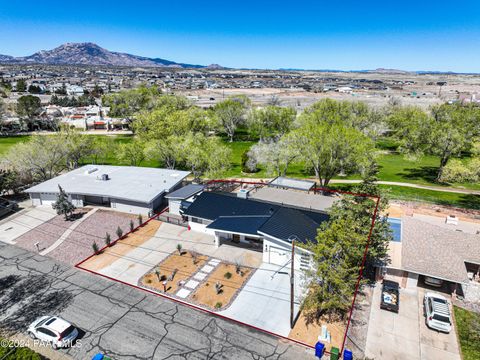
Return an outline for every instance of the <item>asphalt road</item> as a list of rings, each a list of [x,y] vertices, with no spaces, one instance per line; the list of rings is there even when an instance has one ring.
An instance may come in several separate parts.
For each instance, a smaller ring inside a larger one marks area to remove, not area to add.
[[[252,359],[256,360],[267,359],[315,359],[312,350],[272,336],[190,308],[128,286],[107,280],[10,245],[0,244],[0,329],[14,333],[23,332],[34,319],[44,314],[56,314],[71,322],[81,329],[80,345],[58,351],[76,359],[90,359],[96,352],[103,352],[115,359]]]

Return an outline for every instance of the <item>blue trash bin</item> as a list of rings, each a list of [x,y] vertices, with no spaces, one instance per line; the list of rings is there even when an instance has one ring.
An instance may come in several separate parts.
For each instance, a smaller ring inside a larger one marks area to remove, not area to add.
[[[351,351],[347,349],[345,349],[343,353],[343,359],[346,360],[353,360],[353,356],[352,351]]]
[[[324,354],[325,350],[325,345],[323,343],[319,342],[317,342],[315,346],[315,356],[320,359],[321,359]]]

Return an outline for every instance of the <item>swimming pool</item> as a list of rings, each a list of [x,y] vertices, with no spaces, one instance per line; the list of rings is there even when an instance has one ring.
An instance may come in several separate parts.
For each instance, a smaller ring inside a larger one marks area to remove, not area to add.
[[[399,218],[388,218],[387,220],[393,233],[393,241],[397,242],[401,242],[401,219]]]

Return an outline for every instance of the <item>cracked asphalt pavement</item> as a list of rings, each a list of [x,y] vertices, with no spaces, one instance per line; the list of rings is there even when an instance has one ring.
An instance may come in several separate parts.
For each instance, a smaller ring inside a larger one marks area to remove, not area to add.
[[[29,324],[39,316],[49,314],[59,315],[81,329],[81,345],[58,351],[75,359],[89,359],[99,351],[116,359],[251,359],[255,360],[314,359],[313,350],[240,325],[119,283],[59,263],[52,259],[10,245],[0,244],[0,330],[11,333],[24,333]]]

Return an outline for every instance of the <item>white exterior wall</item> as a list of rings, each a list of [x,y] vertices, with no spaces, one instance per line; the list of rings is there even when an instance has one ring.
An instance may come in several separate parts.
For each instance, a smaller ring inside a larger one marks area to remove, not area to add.
[[[414,289],[417,287],[419,275],[415,273],[409,272],[408,274],[406,286],[407,289]]]
[[[291,256],[291,245],[265,235],[263,242],[263,262],[274,264],[282,266],[286,264],[290,260]],[[308,252],[302,250],[295,246],[295,257],[294,261],[295,269],[300,270],[306,267],[302,266],[302,254],[308,254]],[[309,264],[311,267],[311,262]]]
[[[183,200],[177,199],[169,199],[168,201],[169,209],[169,213],[177,215],[180,215],[180,209],[181,201]]]
[[[152,209],[152,205],[150,204],[143,203],[131,201],[116,199],[111,199],[111,207],[119,211],[128,213],[145,215],[149,213]]]
[[[203,223],[199,223],[191,221],[191,217],[188,217],[188,224],[191,230],[195,231],[212,235],[213,238],[215,235],[215,231],[211,229],[207,229],[206,226],[207,226],[212,222],[207,220],[203,220],[202,219]]]

